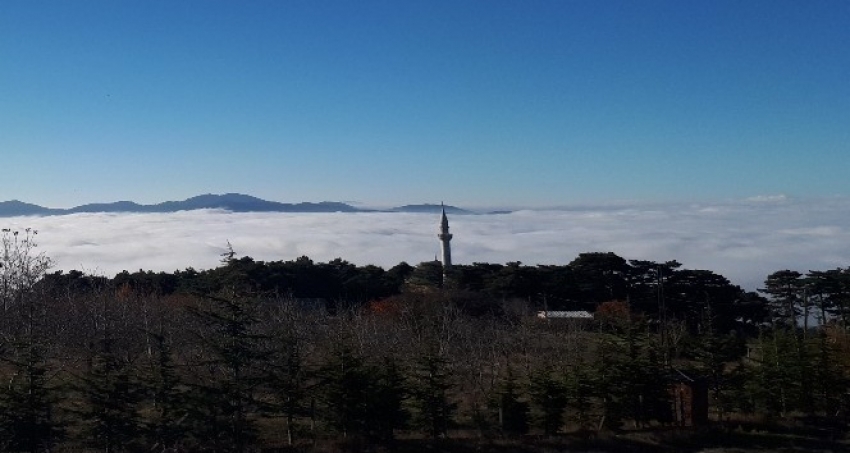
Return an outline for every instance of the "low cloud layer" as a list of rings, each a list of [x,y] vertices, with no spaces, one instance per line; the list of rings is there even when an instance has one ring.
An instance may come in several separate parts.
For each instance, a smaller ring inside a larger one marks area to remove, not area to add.
[[[584,251],[612,251],[625,258],[663,261],[675,259],[692,269],[711,269],[749,290],[757,289],[768,274],[779,269],[820,270],[850,266],[850,200],[844,198],[804,202],[778,197],[762,197],[739,202],[708,204],[686,204],[548,211],[518,211],[510,214],[450,216],[453,258],[457,263],[521,261],[526,264],[566,264]],[[214,211],[193,211],[168,214],[80,214],[50,217],[21,217],[0,219],[0,227],[38,230],[39,249],[55,260],[54,269],[76,269],[110,276],[123,270],[171,271],[188,268],[205,269],[217,266],[229,240],[238,256],[250,256],[258,260],[290,260],[306,254],[316,261],[327,261],[339,257],[360,265],[371,264],[389,267],[404,261],[413,264],[433,259],[440,251],[436,236],[438,216],[427,214],[390,213],[320,214],[263,213],[238,214]]]

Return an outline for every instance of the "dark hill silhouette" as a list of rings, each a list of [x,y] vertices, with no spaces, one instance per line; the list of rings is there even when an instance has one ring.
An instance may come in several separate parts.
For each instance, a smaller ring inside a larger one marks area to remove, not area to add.
[[[229,193],[221,195],[211,194],[198,195],[181,201],[168,201],[147,206],[130,201],[120,201],[108,203],[90,203],[67,209],[58,209],[48,208],[16,200],[0,202],[0,217],[57,215],[79,213],[164,213],[204,209],[218,209],[233,212],[299,212],[303,213],[342,212],[374,212],[374,210],[357,208],[345,203],[328,201],[316,202],[283,203],[265,200],[248,195],[236,193]],[[423,204],[421,205],[408,205],[388,210],[390,212],[406,212],[439,213],[442,205]],[[445,206],[446,212],[453,214],[467,214],[471,212],[452,206]]]
[[[16,200],[8,201],[0,202],[0,216],[18,216],[41,215],[49,215],[62,210],[56,210]]]
[[[264,200],[248,195],[232,193],[220,195],[208,194],[192,197],[183,201],[169,201],[157,204],[152,206],[155,212],[171,212],[185,210],[210,209],[221,209],[236,212],[267,212],[282,211],[291,206],[286,204]]]
[[[87,204],[71,208],[61,213],[90,213],[113,212],[148,212],[147,207],[130,201],[117,201],[119,202],[107,203],[95,203]]]
[[[447,214],[470,214],[473,212],[453,206],[434,204],[416,204],[414,205],[405,205],[391,209],[391,211],[398,212],[425,213],[440,213],[444,207]]]

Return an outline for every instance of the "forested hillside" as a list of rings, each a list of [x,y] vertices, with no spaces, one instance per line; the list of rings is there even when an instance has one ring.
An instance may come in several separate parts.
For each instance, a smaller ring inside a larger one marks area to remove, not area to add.
[[[748,293],[712,271],[686,269],[678,262],[628,261],[612,253],[586,253],[564,266],[525,266],[520,263],[456,265],[444,283],[440,263],[400,264],[389,269],[354,265],[341,259],[317,264],[305,256],[292,261],[260,262],[228,252],[217,269],[177,271],[173,273],[127,272],[111,277],[49,271],[50,259],[38,252],[32,231],[3,231],[0,264],[0,293],[4,315],[0,320],[0,449],[7,451],[257,451],[264,448],[316,450],[388,448],[406,452],[435,438],[448,450],[483,442],[549,442],[552,449],[566,448],[577,439],[598,450],[606,447],[591,439],[639,432],[696,433],[695,429],[716,429],[740,439],[752,427],[782,427],[790,444],[800,431],[832,448],[845,443],[850,397],[850,273],[846,268],[802,273],[783,269],[767,276],[761,293]],[[595,314],[592,320],[538,318],[537,311],[585,310]],[[684,392],[707,394],[707,420],[702,419]],[[705,436],[698,442],[715,445],[723,436]]]

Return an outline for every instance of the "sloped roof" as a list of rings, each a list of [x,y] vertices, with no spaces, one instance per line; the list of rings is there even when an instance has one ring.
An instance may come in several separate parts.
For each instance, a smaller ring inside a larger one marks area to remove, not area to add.
[[[538,311],[538,317],[546,319],[551,319],[555,318],[564,319],[593,319],[594,315],[587,311],[582,310],[578,311]]]

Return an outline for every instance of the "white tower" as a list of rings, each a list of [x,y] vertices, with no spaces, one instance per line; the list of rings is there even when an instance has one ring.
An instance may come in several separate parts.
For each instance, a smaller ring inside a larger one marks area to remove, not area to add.
[[[442,211],[441,215],[440,230],[438,237],[441,241],[442,255],[442,259],[444,282],[446,278],[446,274],[451,268],[451,255],[450,242],[453,236],[453,235],[449,233],[449,225],[444,206],[441,202]]]

